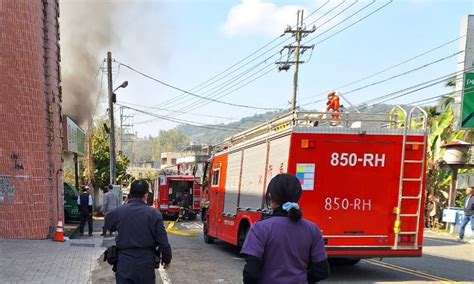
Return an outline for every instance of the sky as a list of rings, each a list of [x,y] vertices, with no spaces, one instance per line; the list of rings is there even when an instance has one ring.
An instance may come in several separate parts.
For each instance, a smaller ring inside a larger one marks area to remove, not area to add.
[[[302,40],[303,45],[315,45],[313,52],[307,51],[302,58],[306,63],[300,65],[298,86],[298,104],[304,108],[323,111],[325,94],[331,90],[344,93],[364,85],[375,83],[419,67],[420,69],[373,86],[344,95],[353,105],[436,78],[456,72],[457,62],[461,60],[459,40],[462,16],[474,13],[474,1],[468,0],[396,0],[382,8],[389,1],[321,0],[286,1],[256,0],[185,0],[175,1],[115,0],[109,5],[120,5],[120,9],[114,11],[116,18],[113,24],[113,32],[118,39],[97,54],[97,66],[105,58],[107,49],[111,51],[114,59],[114,88],[126,80],[130,83],[127,88],[117,90],[117,103],[170,118],[196,123],[226,123],[267,110],[239,107],[203,100],[165,86],[126,68],[122,63],[168,84],[201,96],[207,96],[230,103],[262,108],[288,108],[293,86],[293,69],[279,72],[274,61],[286,60],[285,53],[281,59],[279,53],[283,46],[294,42],[290,35],[281,36],[288,25],[296,25],[296,11],[303,8],[308,31],[314,24],[317,29]],[[124,114],[134,116],[126,121],[140,137],[155,136],[162,130],[173,128],[177,123],[157,118],[125,108]],[[393,104],[410,103],[446,93],[451,90],[440,84],[387,102]],[[451,41],[445,46],[391,70],[344,88],[339,87],[378,72]],[[100,71],[94,80],[103,80],[96,116],[106,115],[106,78]],[[272,44],[215,79],[210,81],[211,85],[193,89],[200,84],[220,73],[273,40]],[[72,2],[80,6],[82,0],[63,0],[66,6]],[[379,8],[381,9],[366,18],[362,18]],[[355,22],[354,25],[338,33],[342,29]],[[319,103],[308,104],[323,99]],[[239,87],[236,91],[226,94]]]

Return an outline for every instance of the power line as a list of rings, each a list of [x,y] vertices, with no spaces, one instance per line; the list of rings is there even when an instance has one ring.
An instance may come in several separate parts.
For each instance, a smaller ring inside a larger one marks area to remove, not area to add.
[[[416,91],[422,90],[429,87],[445,82],[448,79],[453,76],[455,76],[465,71],[460,71],[452,73],[421,83],[400,90],[381,96],[362,102],[367,104],[382,100],[385,102],[405,95],[407,94],[399,95],[397,94],[399,94],[412,89],[417,88]],[[412,93],[414,92],[409,92]]]
[[[347,92],[341,94],[345,95],[356,92],[388,81],[397,78],[401,77],[428,67],[432,65],[448,59],[457,55],[463,51],[458,52],[428,63],[409,70],[381,80],[354,89]],[[446,76],[453,76],[457,74],[457,72],[451,74],[422,83],[396,92],[384,96],[392,95],[397,93],[402,92],[415,87],[421,86],[425,84],[430,83],[437,80],[442,79],[442,81],[446,80]],[[320,102],[326,100],[324,99],[318,100],[301,105],[301,106],[305,106]],[[365,102],[366,103],[372,102],[377,100],[382,97],[376,97],[378,98],[371,99]]]
[[[219,95],[214,97],[214,99],[220,99],[248,85],[256,80],[273,71],[274,70],[272,65],[267,65],[253,73],[252,73],[231,85],[227,86],[226,88],[217,90],[208,95],[216,94]],[[206,104],[210,104],[207,102],[201,101],[201,103],[197,105],[191,102],[188,104],[178,109],[177,111],[185,114],[189,111],[196,109]],[[270,69],[264,73],[258,76],[247,82],[244,81],[251,78],[266,69]],[[244,82],[244,84],[239,86],[237,85]],[[227,90],[231,90],[229,92],[221,93],[227,91]],[[275,110],[280,110],[278,109],[272,109]]]
[[[432,97],[427,98],[420,100],[407,103],[407,105],[419,105],[421,103],[425,103],[423,104],[435,102],[439,99],[446,96],[444,93],[443,95],[439,95]]]
[[[374,3],[376,2],[374,1],[372,2],[358,10],[345,19],[344,19],[333,26],[327,30],[320,34],[314,37],[309,41],[311,41],[317,38],[323,34],[326,33],[344,22],[352,17],[366,9]],[[339,31],[335,34],[333,36],[354,25],[373,14],[385,7],[393,1],[393,0],[375,10],[349,26],[346,27]],[[325,23],[329,22],[329,20],[325,22]],[[349,5],[352,6],[353,4]],[[319,43],[316,44],[320,44],[320,41]]]
[[[97,93],[97,97],[94,105],[94,109],[91,117],[88,124],[88,131],[91,126],[93,122],[93,120],[96,114],[98,103],[99,105],[100,92],[101,94],[103,80],[104,72],[102,69],[103,66],[105,62],[105,60],[103,60],[100,64],[94,76],[91,80],[91,83],[96,79],[100,71],[102,71],[100,82],[100,85]]]
[[[381,96],[377,97],[361,103],[362,104],[367,104],[367,106],[363,107],[364,109],[368,108],[368,104],[378,101],[378,104],[382,103],[398,98],[414,93],[419,91],[436,85],[445,82],[449,78],[465,71],[464,69],[463,71],[453,73],[434,79],[406,88],[402,90],[397,91]],[[472,69],[473,68],[469,68],[465,70]]]
[[[380,10],[392,2],[393,0],[382,6],[376,10],[365,16],[360,20],[356,22],[351,25],[352,26],[371,15]],[[349,18],[359,13],[366,9],[371,5],[375,2],[373,2],[368,5],[367,5],[360,9],[356,12],[349,16]],[[332,27],[324,32],[325,33],[330,30],[339,25],[348,19],[348,18],[347,18],[336,24]],[[191,109],[195,109],[206,104],[208,104],[204,102],[202,102],[201,105],[195,106]],[[265,60],[265,61],[269,59],[273,56],[277,54],[276,52],[275,54]],[[344,30],[348,28],[349,27],[347,27],[343,29]],[[337,32],[339,33],[343,30]],[[255,67],[259,65],[257,63],[257,65]],[[328,22],[327,20],[326,24]],[[259,76],[262,77],[264,76]]]
[[[445,98],[453,98],[452,95],[473,89],[474,89],[474,87],[471,87],[464,90],[458,90],[456,91],[454,90],[450,92],[435,96],[427,98],[420,100],[407,103],[408,105],[415,104],[419,104],[423,102],[425,102],[425,103],[436,99]]]
[[[330,18],[320,25],[321,26],[323,26],[341,14],[346,11],[351,7],[358,3],[358,0],[357,0],[339,12],[335,15]],[[341,3],[337,5],[332,9],[327,12],[321,16],[318,20],[324,17],[333,11],[344,3],[346,2],[344,1],[341,2]],[[312,22],[307,25],[311,25],[310,26],[316,23],[318,21],[316,20]]]
[[[260,78],[269,73],[268,71],[260,76],[251,80],[251,81],[246,83],[242,86],[227,93],[222,95],[219,95],[219,98],[224,96],[239,89],[244,86],[245,86],[259,78]],[[193,94],[194,96],[204,100],[213,101],[218,101],[215,99],[211,99],[204,97],[200,95]],[[255,109],[274,110],[278,110],[278,108],[260,108],[250,107]],[[350,16],[351,17],[365,9],[370,5],[366,5],[366,6]],[[192,106],[193,110],[203,105],[203,103],[206,104],[205,102],[201,102],[201,104],[197,106],[196,105]],[[331,29],[339,25],[346,20],[343,20],[332,27]],[[141,74],[151,79],[156,79],[149,76],[143,73]],[[189,92],[179,89],[181,91],[188,94],[191,92]],[[390,2],[385,5],[377,10],[377,11],[389,4]],[[235,105],[236,104],[226,103],[231,105]],[[369,17],[368,16],[368,15],[364,17],[365,18]],[[264,69],[259,70],[263,72]],[[126,67],[130,67],[131,66],[127,66],[123,65]],[[370,14],[377,12],[375,11]],[[233,79],[238,79],[234,77]],[[249,107],[247,106],[242,106],[245,107]],[[255,66],[255,67],[259,65],[259,64]],[[138,70],[134,70],[132,71],[136,71]],[[341,31],[337,32],[340,33]],[[265,62],[264,60],[263,63]]]
[[[135,69],[132,67],[126,64],[119,62],[120,64],[121,65],[143,76],[152,80],[168,87],[182,92],[202,99],[210,101],[228,105],[245,108],[263,110],[277,110],[279,109],[271,108],[257,107],[253,106],[238,104],[227,102],[217,100],[205,97],[189,92],[160,80],[153,77]]]
[[[252,70],[256,68],[261,64],[263,64],[274,57],[280,53],[281,52],[277,51],[262,61],[251,67],[249,70]],[[345,0],[340,3],[319,17],[310,24],[313,24],[315,23],[333,11],[344,3],[345,3]],[[287,42],[288,42],[288,40],[284,40],[279,43],[260,55],[261,56],[271,51],[277,47],[279,47],[282,43]],[[233,71],[232,73],[242,68],[252,62],[259,58],[257,57],[252,60],[248,62],[244,65]],[[328,20],[322,24],[321,24],[319,28],[320,28],[335,18],[333,17]],[[356,1],[348,7],[341,11],[343,12],[354,5],[354,4],[358,2]],[[240,74],[246,74],[246,71],[243,72],[236,76],[238,77],[242,75]],[[309,17],[305,17],[304,20],[308,18]]]
[[[273,68],[271,68],[265,72],[242,85],[235,89],[221,95],[217,98],[221,98],[230,94],[250,84],[264,76],[273,71],[274,71]],[[189,109],[182,111],[185,114],[189,112],[187,111],[191,111],[194,110],[203,106],[202,104],[200,105],[196,105],[190,109]],[[283,110],[281,108],[279,109],[273,108],[275,109],[268,109],[271,110],[275,111],[279,111]],[[269,67],[268,65],[265,69]]]
[[[451,58],[461,53],[461,51],[436,60],[420,66],[401,73],[395,75],[382,80],[359,87],[343,93],[345,95],[359,91],[379,84],[407,75],[412,73],[423,69],[435,64]]]
[[[117,103],[117,105],[121,106],[125,108],[129,109],[161,119],[166,120],[168,121],[182,124],[201,128],[216,130],[228,131],[239,130],[244,130],[240,128],[224,127],[215,126],[204,124],[196,124],[196,122],[180,119],[171,118],[153,113],[128,106]]]
[[[454,42],[456,42],[460,39],[466,36],[464,35],[457,38],[444,43],[431,49],[416,55],[399,63],[395,64],[384,69],[362,78],[351,82],[344,85],[333,88],[333,90],[338,90],[358,83],[374,77],[381,74],[400,66],[407,63],[412,61],[432,52],[444,47]],[[314,96],[307,97],[302,99],[303,101],[307,100],[311,98],[322,96],[326,94],[331,90],[327,91]]]
[[[222,86],[226,86],[226,83],[230,81],[231,83],[234,79],[238,78],[252,70],[256,68],[260,65],[265,63],[280,53],[281,52],[277,51],[263,60],[253,66],[247,70],[242,72],[235,76],[231,79],[210,90],[220,89]],[[232,74],[253,62],[258,59],[262,56],[271,51],[285,42],[288,42],[288,39],[285,39],[264,52],[233,71],[226,75],[227,76]],[[324,14],[312,22],[313,23],[317,22],[329,13],[333,11],[345,2],[345,0],[339,4],[334,7]],[[328,23],[331,19],[320,25],[321,27]],[[200,100],[196,100],[190,104],[196,103]],[[185,97],[181,97],[181,100],[185,100]],[[204,92],[205,95],[207,93],[211,90]],[[315,13],[313,11],[310,15]],[[306,19],[310,16],[303,18]],[[350,7],[354,4],[352,4],[348,7]],[[216,81],[224,79],[222,78]],[[344,12],[347,8],[343,10]],[[208,84],[206,87],[210,85]],[[176,99],[179,100],[180,98]],[[204,103],[206,102],[201,102]]]
[[[208,98],[219,99],[224,96],[218,95],[222,92],[228,90],[232,87],[234,87],[245,80],[253,76],[266,69],[272,65],[267,65],[255,72],[248,75],[251,71],[255,69],[258,66],[262,63],[258,63],[258,64],[248,69],[247,69],[216,87],[204,93]],[[191,101],[187,104],[178,109],[179,112],[189,107],[193,107],[197,103],[204,103],[204,101]],[[238,81],[243,75],[247,75],[247,77],[242,80]],[[217,94],[217,97],[212,95]],[[247,83],[243,86],[248,85]],[[231,92],[225,95],[232,93]],[[235,89],[237,90],[241,88]]]
[[[343,28],[335,33],[316,43],[314,45],[318,45],[335,36],[339,34],[349,28],[355,25],[374,14],[381,10],[393,2],[393,0],[390,0],[389,2],[385,4],[373,11],[361,18],[347,26]],[[356,14],[364,10],[376,2],[373,0],[372,2],[362,8],[339,23],[339,24],[347,20]],[[314,40],[315,39],[323,34],[328,31],[325,31],[325,32],[309,40],[310,41]]]
[[[231,70],[235,67],[244,62],[267,47],[281,38],[284,34],[278,37],[267,43],[250,54],[244,58],[240,60],[224,70],[213,76],[207,80],[192,88],[190,91],[196,92],[206,88],[232,74],[253,62],[276,47],[282,45],[279,43],[268,50],[259,55],[245,64],[234,70],[226,75],[221,77],[224,74]],[[183,98],[182,96],[178,96],[165,101],[160,104],[161,107],[167,106],[171,103],[175,102]],[[330,1],[328,0],[319,7],[309,14],[305,19],[307,19],[326,6]],[[346,1],[344,0],[343,2],[335,7],[337,7]],[[316,20],[317,22],[321,17]],[[287,39],[283,40],[287,42]]]
[[[122,102],[122,104],[125,104],[129,106],[143,107],[156,110],[163,111],[173,111],[173,110],[168,109],[164,108],[158,108],[158,107],[142,105],[128,102]],[[189,113],[187,113],[187,114],[205,117],[218,118],[218,119],[235,120],[235,118],[229,117],[219,116],[207,114]],[[174,111],[174,112],[178,112],[176,111]]]

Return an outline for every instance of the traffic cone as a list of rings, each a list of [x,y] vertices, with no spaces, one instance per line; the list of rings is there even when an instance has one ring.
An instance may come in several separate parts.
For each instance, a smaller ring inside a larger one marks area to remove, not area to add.
[[[64,242],[64,237],[63,222],[62,218],[59,218],[58,221],[57,227],[56,229],[55,236],[53,240],[54,241]]]

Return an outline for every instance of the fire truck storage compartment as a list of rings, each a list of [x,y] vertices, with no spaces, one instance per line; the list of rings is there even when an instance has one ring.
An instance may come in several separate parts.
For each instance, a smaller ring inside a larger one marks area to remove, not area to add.
[[[225,193],[223,215],[235,217],[237,209],[245,211],[255,211],[264,209],[266,208],[264,197],[267,185],[272,177],[278,173],[286,172],[290,145],[290,135],[286,135],[272,139],[265,143],[257,145],[250,145],[235,152],[229,153],[227,163],[226,180],[224,190]]]
[[[223,211],[225,215],[235,216],[237,209],[238,197],[238,190],[240,186],[240,174],[241,170],[240,170],[242,159],[242,153],[243,152],[239,151],[228,155],[230,156],[228,158],[227,172],[227,176],[225,188],[224,207]]]
[[[193,181],[181,180],[170,180],[169,183],[169,195],[170,205],[178,205],[180,199],[181,201],[184,197],[184,193],[186,192],[192,196],[193,196]]]

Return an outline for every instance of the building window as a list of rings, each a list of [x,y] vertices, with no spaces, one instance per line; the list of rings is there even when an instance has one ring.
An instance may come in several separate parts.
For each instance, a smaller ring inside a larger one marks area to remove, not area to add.
[[[176,158],[172,158],[171,161],[171,165],[176,165]]]

